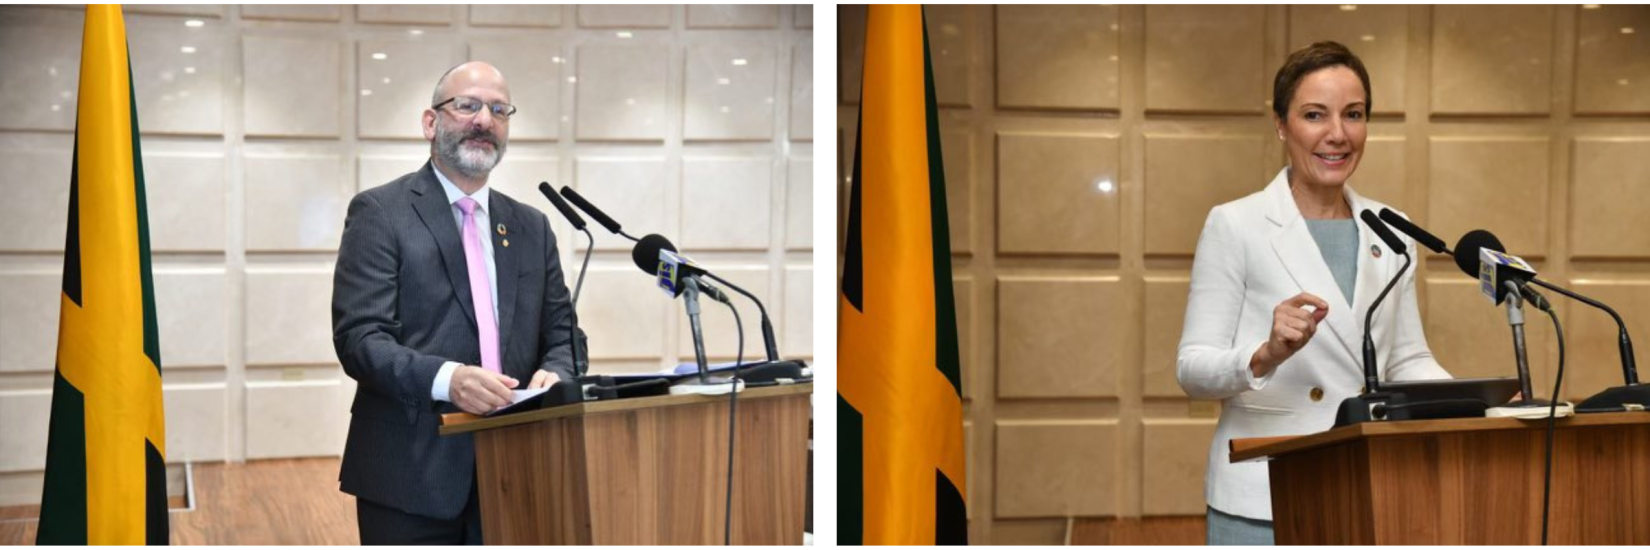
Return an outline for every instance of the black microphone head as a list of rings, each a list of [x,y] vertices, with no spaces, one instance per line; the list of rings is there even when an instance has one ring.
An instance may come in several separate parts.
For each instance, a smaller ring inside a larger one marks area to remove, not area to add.
[[[1374,231],[1379,238],[1386,243],[1389,248],[1398,254],[1404,255],[1408,253],[1407,248],[1401,240],[1379,219],[1373,211],[1366,209],[1361,212],[1360,217],[1364,223]]]
[[[1478,229],[1469,232],[1461,237],[1454,250],[1454,259],[1457,266],[1465,273],[1472,277],[1477,278],[1479,274],[1480,256],[1480,249],[1487,248],[1499,252],[1505,252],[1505,248],[1496,236],[1486,230]]]
[[[606,215],[574,190],[565,184],[561,189],[561,195],[587,213],[594,221],[613,233],[622,235],[621,225]]]
[[[541,182],[538,188],[541,192],[564,217],[573,225],[575,230],[583,231],[586,225],[582,217],[577,214],[560,196],[556,194],[547,182]]]
[[[633,248],[632,253],[633,260],[639,269],[650,275],[655,275],[659,264],[659,252],[664,249],[675,253],[678,249],[666,238],[657,234],[649,234],[642,237]]]
[[[1444,241],[1414,224],[1407,219],[1388,208],[1383,208],[1379,214],[1379,218],[1391,227],[1411,237],[1419,244],[1437,253],[1446,254],[1450,253]]]

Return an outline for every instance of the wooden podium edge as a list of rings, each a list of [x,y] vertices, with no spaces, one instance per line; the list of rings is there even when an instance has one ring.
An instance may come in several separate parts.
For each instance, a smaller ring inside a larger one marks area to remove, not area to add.
[[[1234,439],[1229,441],[1230,462],[1236,463],[1267,459],[1274,456],[1330,445],[1358,438],[1403,436],[1445,432],[1522,429],[1546,426],[1546,418],[1530,419],[1478,417],[1473,418],[1366,422],[1307,435]],[[1557,428],[1640,424],[1650,424],[1650,412],[1619,412],[1583,414],[1559,419],[1555,422]]]
[[[642,408],[677,406],[729,400],[729,395],[678,394],[662,396],[607,400],[573,404],[498,417],[483,417],[467,413],[450,413],[442,415],[439,434],[443,436],[460,434],[552,419],[621,411]],[[739,392],[739,399],[760,399],[812,393],[813,383],[797,384],[747,389]]]

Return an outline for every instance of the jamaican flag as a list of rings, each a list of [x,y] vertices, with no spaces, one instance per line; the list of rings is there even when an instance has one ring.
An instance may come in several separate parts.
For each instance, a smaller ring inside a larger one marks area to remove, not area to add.
[[[920,545],[967,544],[965,460],[958,343],[953,299],[946,202],[934,85],[922,10],[919,6],[870,6],[867,25],[858,145],[854,160],[839,311],[838,452],[839,543]]]
[[[85,18],[74,155],[70,187],[56,375],[54,383],[38,544],[165,544],[169,541],[164,469],[165,440],[159,350],[138,131],[126,37],[119,6],[88,6]]]

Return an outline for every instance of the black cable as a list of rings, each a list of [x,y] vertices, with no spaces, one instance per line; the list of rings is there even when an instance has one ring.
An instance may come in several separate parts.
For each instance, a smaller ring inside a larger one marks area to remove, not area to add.
[[[1560,322],[1556,314],[1550,309],[1546,311],[1551,319],[1557,336],[1559,353],[1558,368],[1553,391],[1550,397],[1551,403],[1549,409],[1545,446],[1544,485],[1541,545],[1548,545],[1548,533],[1549,513],[1551,494],[1551,482],[1553,443],[1556,418],[1556,407],[1560,398],[1560,392],[1565,365],[1565,352],[1563,332]]]
[[[730,394],[730,409],[728,435],[729,439],[726,499],[725,512],[724,545],[731,545],[731,528],[733,485],[734,481],[735,433],[737,398],[740,383],[739,370],[742,365],[743,347],[744,343],[742,323],[736,307],[728,304],[734,316],[736,324],[736,332],[738,336],[738,349],[732,375]]]

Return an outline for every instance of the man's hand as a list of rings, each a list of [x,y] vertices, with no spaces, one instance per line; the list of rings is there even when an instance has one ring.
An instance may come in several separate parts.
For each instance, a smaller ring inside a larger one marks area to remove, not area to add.
[[[450,380],[449,393],[452,402],[464,411],[474,414],[483,415],[511,403],[512,395],[510,390],[519,384],[516,379],[475,366],[466,366],[455,368]]]
[[[531,380],[527,389],[536,389],[548,387],[561,380],[559,375],[549,371],[537,370]]]

